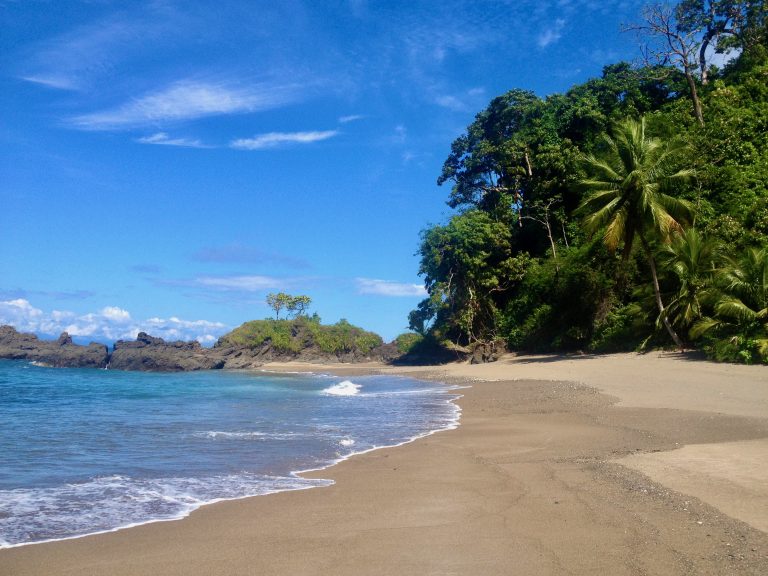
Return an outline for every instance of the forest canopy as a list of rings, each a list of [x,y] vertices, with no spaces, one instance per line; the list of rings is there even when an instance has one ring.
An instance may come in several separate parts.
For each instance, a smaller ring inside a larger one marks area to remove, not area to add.
[[[513,89],[493,99],[453,143],[437,183],[449,188],[447,203],[455,211],[447,222],[423,230],[418,254],[428,296],[410,315],[410,327],[434,342],[462,346],[499,341],[511,349],[535,351],[618,351],[656,346],[699,347],[717,360],[768,363],[768,30],[765,3],[712,0],[682,1],[677,6],[653,5],[646,8],[641,22],[629,28],[638,34],[646,57],[641,66],[622,62],[604,67],[602,76],[572,87],[567,92],[542,98],[527,90]],[[724,54],[727,63],[719,69],[709,61],[713,53]]]

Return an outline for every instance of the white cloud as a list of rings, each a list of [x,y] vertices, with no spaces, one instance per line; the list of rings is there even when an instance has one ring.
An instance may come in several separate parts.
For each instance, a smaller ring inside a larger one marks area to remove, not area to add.
[[[294,100],[294,89],[286,86],[276,86],[262,85],[245,88],[234,87],[223,83],[213,83],[183,80],[157,91],[129,101],[116,108],[75,117],[70,120],[70,124],[77,128],[88,130],[103,130],[132,128],[169,122],[187,120],[211,116],[251,112],[278,107]]]
[[[101,315],[110,320],[119,323],[123,323],[131,321],[131,317],[129,312],[125,310],[118,307],[106,307],[101,310]]]
[[[0,301],[0,325],[5,324],[11,325],[21,331],[49,335],[56,335],[64,331],[71,335],[106,341],[112,341],[120,339],[133,339],[142,331],[167,340],[197,340],[204,344],[211,344],[229,328],[223,323],[204,320],[187,321],[176,317],[165,319],[155,317],[144,320],[134,320],[128,311],[116,306],[108,306],[98,312],[79,315],[72,312],[55,310],[49,313],[34,307],[26,299]]]
[[[6,324],[15,325],[19,323],[30,322],[39,322],[43,315],[43,311],[34,307],[26,299],[17,299],[6,301],[0,301],[0,324]]]
[[[250,292],[282,288],[291,281],[274,277],[255,275],[243,275],[241,276],[207,276],[199,277],[194,280],[194,284],[205,287],[223,290],[244,291]]]
[[[319,131],[295,132],[288,133],[282,132],[273,132],[256,136],[248,139],[239,139],[235,140],[230,143],[231,148],[246,150],[258,150],[276,147],[282,144],[291,143],[298,143],[305,144],[325,140],[335,136],[339,133],[336,129],[335,130]]]
[[[200,140],[183,138],[170,138],[166,132],[158,132],[154,134],[136,139],[136,142],[144,144],[164,145],[173,146],[197,148],[209,148],[209,146],[204,145]]]
[[[402,283],[378,279],[356,278],[358,293],[394,297],[422,297],[427,295],[427,292],[423,285]]]
[[[540,48],[544,48],[560,39],[562,35],[562,31],[565,26],[566,22],[564,19],[557,19],[552,25],[540,32],[537,39],[537,43]]]
[[[338,118],[338,122],[342,124],[344,124],[361,120],[365,118],[365,116],[363,115],[347,115]]]

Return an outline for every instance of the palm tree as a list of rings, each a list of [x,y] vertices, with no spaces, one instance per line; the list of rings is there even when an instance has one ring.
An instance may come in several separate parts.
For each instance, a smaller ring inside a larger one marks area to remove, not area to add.
[[[714,291],[713,281],[718,263],[721,259],[719,243],[713,239],[702,236],[694,227],[674,235],[670,243],[663,246],[658,255],[659,262],[663,268],[672,273],[677,279],[679,285],[677,292],[667,306],[665,311],[667,316],[672,319],[674,325],[687,331],[693,323],[703,317],[703,305],[712,295]]]
[[[673,231],[682,231],[682,224],[691,221],[692,207],[689,203],[666,193],[675,185],[691,179],[694,174],[692,169],[678,170],[675,166],[686,146],[677,141],[663,141],[646,135],[645,120],[628,119],[614,125],[610,135],[604,133],[605,151],[598,156],[590,154],[582,158],[587,177],[579,184],[588,194],[579,209],[584,216],[584,226],[589,233],[594,233],[604,228],[604,240],[609,249],[614,250],[623,243],[623,257],[627,259],[637,236],[648,260],[651,271],[655,296],[660,316],[673,341],[682,349],[683,344],[667,317],[661,297],[656,266],[651,244],[657,237],[666,242]]]
[[[740,336],[755,341],[759,353],[764,359],[768,359],[768,247],[747,249],[738,260],[731,259],[720,275],[719,281],[722,287],[722,293],[714,300],[714,318],[705,317],[698,321],[691,330],[691,337],[696,338],[712,330],[717,330],[733,336]]]

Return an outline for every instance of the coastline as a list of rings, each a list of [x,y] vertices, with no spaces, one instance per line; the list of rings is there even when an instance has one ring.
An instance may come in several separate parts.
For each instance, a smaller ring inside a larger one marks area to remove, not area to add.
[[[472,385],[458,402],[462,410],[461,426],[398,446],[361,453],[325,469],[304,473],[308,477],[333,479],[336,484],[314,490],[292,491],[206,505],[180,521],[160,522],[82,538],[0,550],[0,574],[367,574],[442,573],[635,574],[733,573],[756,574],[768,572],[768,534],[759,527],[768,514],[768,486],[761,490],[760,480],[767,477],[768,459],[754,462],[768,444],[768,369],[697,362],[669,355],[548,358],[506,356],[497,364],[436,367],[403,367],[290,364],[263,366],[264,370],[317,371],[349,376],[371,373],[391,373]],[[743,510],[727,509],[730,501],[751,498]],[[706,474],[712,468],[719,470],[714,489]],[[740,466],[728,467],[746,454]]]

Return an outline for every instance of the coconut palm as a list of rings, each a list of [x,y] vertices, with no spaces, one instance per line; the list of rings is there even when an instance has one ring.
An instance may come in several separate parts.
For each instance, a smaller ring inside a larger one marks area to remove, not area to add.
[[[737,260],[731,259],[720,275],[719,281],[723,291],[714,301],[714,318],[705,317],[696,323],[691,330],[691,337],[695,338],[711,331],[718,331],[723,334],[754,340],[758,352],[764,359],[768,359],[768,247],[747,249]]]
[[[678,284],[678,290],[666,307],[665,313],[672,321],[674,325],[687,331],[694,323],[703,317],[703,304],[714,294],[713,280],[718,263],[721,259],[719,243],[713,239],[703,236],[694,227],[674,235],[670,243],[663,246],[657,256],[661,266],[676,277]]]
[[[604,240],[609,249],[614,250],[623,245],[624,259],[628,258],[635,239],[639,239],[650,266],[655,296],[660,316],[674,342],[682,348],[683,344],[666,315],[660,292],[656,264],[651,246],[655,239],[667,241],[673,231],[682,231],[682,225],[692,219],[692,208],[690,203],[669,194],[675,186],[691,179],[694,174],[692,169],[677,169],[676,165],[686,147],[678,141],[667,141],[647,136],[645,120],[628,119],[613,126],[611,135],[604,134],[605,150],[601,155],[586,155],[582,158],[587,177],[580,181],[580,187],[588,194],[578,210],[584,215],[583,224],[590,234],[604,229]]]

